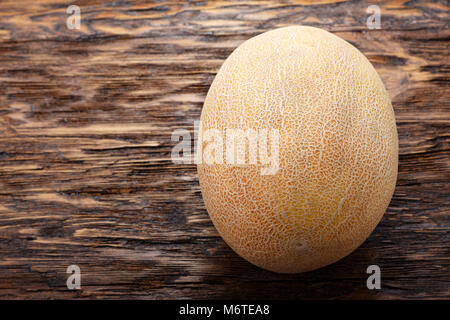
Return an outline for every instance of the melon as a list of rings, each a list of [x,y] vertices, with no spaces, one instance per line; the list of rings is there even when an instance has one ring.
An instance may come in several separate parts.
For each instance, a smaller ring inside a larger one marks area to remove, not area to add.
[[[240,256],[256,266],[279,273],[298,273],[317,269],[337,261],[348,255],[364,242],[376,227],[386,210],[395,189],[398,163],[398,140],[394,112],[387,92],[377,72],[368,60],[358,49],[339,37],[321,29],[303,26],[290,26],[263,33],[244,42],[226,59],[211,85],[203,106],[199,131],[197,168],[202,195],[205,205],[214,225],[225,242]],[[237,140],[233,151],[227,139],[232,129],[246,138]],[[244,158],[239,162],[228,153],[242,151]],[[274,147],[262,152],[260,146],[272,142]],[[263,170],[271,166],[266,159],[275,159],[272,170]],[[248,132],[262,139],[250,139]]]

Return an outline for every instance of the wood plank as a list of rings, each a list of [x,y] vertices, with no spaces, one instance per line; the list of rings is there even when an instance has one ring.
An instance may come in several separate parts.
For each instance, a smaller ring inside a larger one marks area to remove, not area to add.
[[[177,298],[346,298],[416,298],[450,298],[450,248],[449,244],[450,162],[449,9],[447,1],[381,1],[381,30],[368,30],[366,9],[372,2],[346,1],[296,1],[279,3],[270,1],[228,2],[224,1],[180,2],[117,1],[110,3],[98,0],[73,1],[81,10],[81,31],[66,28],[66,0],[31,1],[3,0],[0,6],[0,298],[135,298],[154,299]],[[298,275],[280,275],[258,269],[240,258],[221,240],[208,217],[201,197],[195,165],[176,165],[170,160],[172,130],[183,128],[193,132],[193,121],[199,118],[204,97],[223,60],[242,42],[264,31],[293,24],[304,24],[326,29],[349,41],[364,53],[377,69],[391,96],[396,115],[400,144],[400,162],[397,189],[384,218],[371,236],[358,250],[339,262],[320,270]],[[369,291],[366,287],[366,267],[372,264],[380,265],[382,272],[382,291]],[[82,272],[82,291],[71,291],[66,288],[66,267],[71,264],[80,265]]]

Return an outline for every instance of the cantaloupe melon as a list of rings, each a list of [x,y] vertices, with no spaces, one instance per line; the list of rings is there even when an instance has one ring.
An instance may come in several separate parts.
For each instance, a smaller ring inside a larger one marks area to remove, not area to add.
[[[223,63],[208,92],[201,115],[201,134],[213,129],[222,132],[231,129],[277,130],[279,134],[279,161],[277,170],[272,174],[262,174],[261,168],[266,165],[260,162],[241,165],[208,161],[198,162],[198,173],[203,198],[208,212],[220,235],[235,252],[250,262],[265,269],[282,273],[298,273],[320,268],[341,259],[356,249],[372,232],[382,217],[392,197],[396,182],[398,162],[398,137],[393,109],[387,92],[377,72],[361,52],[338,36],[317,28],[300,26],[292,26],[263,33],[244,42]],[[206,149],[209,141],[201,141],[199,147],[200,153]],[[247,160],[252,149],[247,147]]]

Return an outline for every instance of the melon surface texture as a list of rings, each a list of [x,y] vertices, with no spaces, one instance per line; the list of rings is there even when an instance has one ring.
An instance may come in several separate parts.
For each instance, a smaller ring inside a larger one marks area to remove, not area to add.
[[[393,109],[387,92],[375,69],[361,52],[344,40],[326,31],[311,27],[293,26],[269,31],[243,42],[225,61],[209,89],[201,115],[202,133],[212,129],[224,132],[228,129],[279,130],[279,169],[273,174],[261,174],[262,163],[239,165],[225,163],[198,163],[198,174],[203,197],[208,213],[221,236],[236,253],[250,262],[265,269],[282,273],[297,273],[316,269],[332,263],[351,253],[370,235],[382,217],[392,197],[396,184],[398,161],[398,137]],[[204,141],[199,146],[203,151],[208,143]]]

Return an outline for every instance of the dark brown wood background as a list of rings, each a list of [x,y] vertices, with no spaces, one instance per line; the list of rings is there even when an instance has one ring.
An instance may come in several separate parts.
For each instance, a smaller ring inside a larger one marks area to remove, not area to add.
[[[262,298],[266,299],[311,298],[450,298],[450,159],[449,12],[448,1],[381,1],[381,30],[369,30],[366,25],[368,1],[224,2],[173,2],[127,1],[1,0],[0,5],[0,298],[137,298],[141,299],[208,298]],[[240,258],[219,237],[208,216],[202,201],[195,165],[176,165],[171,162],[171,132],[176,129],[193,130],[193,121],[199,118],[204,98],[215,75],[225,58],[243,41],[267,30],[293,24],[311,25],[331,31],[355,45],[368,57],[380,74],[391,96],[396,115],[400,145],[400,161],[397,188],[384,218],[369,239],[352,254],[339,262],[319,270],[297,275],[280,275],[259,269]],[[72,292],[66,288],[66,268],[73,263],[79,265],[82,273],[82,290]],[[382,290],[369,291],[366,286],[366,267],[372,264],[380,265],[382,274]],[[81,30],[68,30],[66,9],[71,3],[81,7]]]

